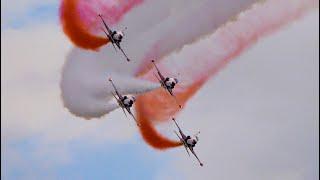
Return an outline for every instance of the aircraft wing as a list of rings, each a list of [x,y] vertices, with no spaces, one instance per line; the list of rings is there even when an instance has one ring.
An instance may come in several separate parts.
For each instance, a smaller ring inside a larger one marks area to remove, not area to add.
[[[162,87],[166,87],[165,86],[162,81],[163,80],[159,79],[159,77],[153,72],[154,75],[161,85]]]
[[[132,116],[135,121],[137,125],[137,126],[141,126],[140,125],[135,117],[131,111],[130,108],[126,108],[127,112]]]
[[[162,81],[164,81],[165,78],[161,73],[154,61],[153,59],[152,62],[154,65],[156,69],[158,74]]]
[[[122,110],[126,117],[128,117],[124,109],[124,105],[123,104],[120,100],[120,98],[119,100],[113,92],[111,92],[114,97],[117,101]]]
[[[185,141],[180,137],[176,131],[174,131],[177,136],[181,142],[182,142],[185,149],[189,156],[190,158],[190,152],[189,154],[188,148]]]
[[[109,78],[109,80],[111,83],[116,93],[120,100],[123,99],[122,95],[119,93],[111,78]]]
[[[166,87],[165,87],[168,92],[175,100],[179,107],[179,108],[183,108],[182,107],[179,103],[176,97],[173,93],[172,90]]]
[[[175,120],[175,118],[172,118],[172,119],[176,125],[182,138],[182,139],[186,139],[186,136],[182,131]],[[183,142],[184,142],[184,141],[183,140]]]
[[[112,32],[111,30],[106,23],[103,18],[101,14],[99,14],[99,16],[101,19],[104,25],[107,30],[109,35],[111,36]]]
[[[200,166],[203,166],[203,164],[198,157],[194,151],[192,147],[191,149],[189,146],[189,149],[196,158],[200,164]]]
[[[117,46],[126,58],[127,61],[131,61],[130,60],[126,54],[121,47],[119,43],[116,43]]]

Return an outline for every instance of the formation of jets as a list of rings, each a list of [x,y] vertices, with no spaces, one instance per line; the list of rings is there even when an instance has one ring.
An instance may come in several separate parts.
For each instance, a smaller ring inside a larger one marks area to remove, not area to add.
[[[114,90],[112,94],[125,115],[127,118],[127,113],[133,118],[138,126],[140,126],[138,121],[130,109],[136,100],[134,96],[130,95],[122,95],[119,91],[111,78],[109,78],[109,82],[110,82]],[[193,154],[200,164],[201,167],[203,164],[195,153],[194,148],[198,141],[199,140],[198,135],[200,132],[193,136],[185,135],[179,126],[174,118],[172,118],[173,121],[178,128],[178,132],[174,131],[177,136],[179,140],[183,145],[185,149],[189,156],[190,156],[189,150]],[[123,31],[111,30],[100,13],[99,16],[105,29],[102,28],[103,32],[104,32],[108,39],[112,44],[115,50],[119,49],[125,57],[127,61],[131,61],[130,60],[120,45],[124,35]],[[165,77],[161,72],[157,66],[154,60],[151,61],[155,68],[158,74],[154,74],[159,82],[162,88],[170,94],[174,98],[180,109],[182,106],[178,102],[173,92],[175,86],[178,82],[178,78],[169,77]]]

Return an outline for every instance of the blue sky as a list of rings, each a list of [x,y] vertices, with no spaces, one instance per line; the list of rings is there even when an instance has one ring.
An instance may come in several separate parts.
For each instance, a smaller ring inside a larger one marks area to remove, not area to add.
[[[7,173],[6,174],[5,179],[23,179],[29,176],[44,179],[52,177],[55,179],[138,179],[153,179],[156,174],[165,164],[169,163],[170,155],[168,154],[157,153],[152,149],[146,146],[139,138],[135,138],[130,142],[122,144],[106,143],[96,147],[89,144],[83,143],[81,141],[75,142],[70,142],[68,145],[68,149],[71,153],[71,161],[60,165],[53,165],[50,167],[43,167],[43,163],[42,160],[36,159],[34,153],[38,142],[38,139],[31,138],[23,141],[7,144],[21,153],[21,155],[25,157],[25,162],[29,165],[28,169],[11,167],[10,169],[6,169]],[[33,175],[30,175],[27,171],[31,171]],[[10,159],[3,158],[5,160],[10,161]]]
[[[21,12],[17,12],[4,9],[1,13],[2,13],[2,19],[3,21],[1,25],[2,29],[5,28],[22,28],[26,26],[31,26],[37,24],[52,22],[58,23],[58,10],[59,8],[57,3],[53,4],[48,4],[41,4],[41,5],[26,9],[25,10]]]

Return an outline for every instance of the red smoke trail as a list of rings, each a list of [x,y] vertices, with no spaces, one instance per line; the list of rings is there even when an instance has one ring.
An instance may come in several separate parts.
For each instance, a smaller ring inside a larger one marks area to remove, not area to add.
[[[150,121],[143,113],[146,106],[148,106],[147,104],[143,104],[146,102],[142,99],[144,98],[139,98],[135,104],[136,104],[136,111],[141,113],[137,113],[137,117],[139,120],[140,124],[139,128],[143,138],[149,145],[153,147],[161,150],[169,148],[176,147],[182,145],[182,143],[178,141],[173,141],[169,139],[168,139],[157,132],[154,126]]]
[[[157,121],[161,121],[171,119],[172,115],[178,112],[179,109],[176,103],[171,96],[170,98],[168,94],[164,89],[160,89],[141,95],[140,95],[136,103],[136,109],[137,117],[141,123],[140,130],[145,141],[151,146],[157,149],[164,149],[176,147],[183,144],[179,141],[175,141],[168,139],[157,132],[151,120],[154,122]],[[177,100],[178,98],[179,103],[183,105],[198,89],[204,82],[202,79],[189,87],[184,89],[183,92],[176,93]]]
[[[309,8],[313,6],[317,6],[318,2],[313,0],[294,0],[267,0],[265,3],[257,5],[240,16],[238,20],[231,23],[228,23],[215,32],[209,39],[211,43],[211,50],[202,46],[203,50],[192,49],[192,45],[188,47],[189,52],[194,52],[197,58],[190,61],[185,61],[185,72],[180,75],[189,80],[193,83],[183,86],[177,87],[176,95],[179,102],[183,105],[197,92],[206,81],[225,66],[228,62],[232,60],[244,51],[258,39],[272,32],[292,20],[298,17]],[[135,5],[143,1],[141,0],[111,0],[107,1],[91,0],[63,0],[60,9],[60,16],[62,25],[64,31],[74,44],[82,48],[95,50],[108,42],[105,38],[95,36],[94,34],[99,32],[100,23],[97,19],[97,13],[102,13],[108,22],[112,25],[118,22],[125,13]],[[157,132],[154,126],[156,122],[166,122],[180,110],[174,100],[162,88],[153,92],[141,95],[138,99],[136,105],[137,116],[141,123],[140,130],[145,141],[154,148],[163,149],[180,146],[180,142],[171,140],[163,136]],[[141,67],[145,71],[137,73],[147,79],[154,80],[150,69]],[[197,63],[204,65],[200,72],[193,70],[193,66]],[[157,50],[156,46],[161,44],[154,43],[155,46],[147,53],[152,55],[157,54]],[[167,58],[162,58],[166,61],[171,61]],[[184,29],[181,31],[186,31],[189,29]],[[182,51],[188,48],[184,47]]]
[[[211,40],[216,43],[214,47],[220,47],[217,49],[227,49],[223,56],[220,55],[212,58],[211,65],[209,64],[199,77],[191,86],[185,87],[180,87],[175,93],[179,102],[183,104],[196,93],[207,80],[222,69],[228,62],[234,59],[258,40],[257,39],[273,32],[289,22],[303,15],[306,10],[313,6],[313,1],[297,4],[290,7],[287,1],[282,2],[270,0],[257,8],[248,10],[244,16],[240,17],[238,21],[226,25],[216,32]],[[175,147],[178,145],[178,141],[175,142],[163,136],[157,132],[153,126],[153,121],[167,121],[179,111],[180,111],[173,99],[167,95],[165,91],[161,89],[139,96],[136,107],[137,116],[143,124],[140,129],[141,132],[144,139],[148,144],[157,149],[163,149]],[[147,79],[154,80],[152,73],[146,73],[145,72],[139,72]],[[270,13],[271,8],[278,18],[274,18]],[[255,19],[258,15],[261,19]],[[192,64],[189,71],[192,71]],[[186,76],[190,76],[187,71]],[[204,51],[203,56],[207,55]],[[203,57],[203,59],[207,59],[207,57]],[[229,46],[231,42],[233,45]]]
[[[87,49],[96,50],[101,46],[108,43],[109,41],[107,38],[103,37],[99,37],[91,34],[88,30],[83,24],[79,16],[79,14],[77,10],[78,0],[63,0],[60,7],[60,18],[63,29],[64,32],[75,45],[82,48]]]
[[[142,0],[120,0],[108,1],[104,2],[97,0],[62,0],[60,7],[60,19],[64,32],[75,45],[83,49],[96,50],[100,47],[108,43],[110,41],[105,37],[100,37],[93,34],[93,32],[101,32],[102,25],[99,18],[98,19],[98,14],[102,14],[109,25],[113,25],[120,21],[124,14],[134,7],[142,2]]]

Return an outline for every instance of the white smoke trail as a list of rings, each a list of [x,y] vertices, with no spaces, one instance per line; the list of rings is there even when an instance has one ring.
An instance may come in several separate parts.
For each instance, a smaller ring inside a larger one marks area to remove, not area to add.
[[[117,108],[115,102],[111,101],[110,87],[107,81],[108,77],[112,76],[119,88],[124,93],[128,93],[145,92],[158,87],[158,85],[152,84],[132,77],[140,69],[149,66],[148,62],[143,61],[147,52],[157,50],[155,58],[160,58],[169,53],[180,48],[185,44],[193,41],[201,36],[213,31],[221,24],[229,18],[237,14],[251,4],[255,0],[242,0],[235,3],[231,0],[201,1],[194,1],[187,3],[181,0],[171,1],[147,1],[127,14],[119,25],[119,27],[129,26],[122,46],[131,58],[133,62],[127,63],[123,58],[120,53],[115,53],[111,45],[104,47],[98,52],[83,51],[78,49],[73,49],[69,54],[63,70],[61,85],[62,97],[65,106],[75,115],[87,118],[95,117],[99,117]],[[156,44],[162,44],[156,48],[158,49],[154,49]]]
[[[141,61],[137,70],[138,71],[145,67],[146,64],[152,59],[158,60],[171,53],[174,51],[180,50],[184,45],[194,42],[204,36],[212,33],[221,25],[237,14],[246,9],[253,3],[258,0],[242,0],[235,2],[231,0],[204,0],[202,1],[193,1],[190,4],[185,2],[183,5],[179,3],[174,8],[175,10],[168,16],[160,21],[152,27],[145,27],[139,20],[137,26],[144,27],[146,28],[142,32],[136,32],[128,31],[128,35],[130,38],[125,44],[127,50],[134,60]],[[134,23],[134,16],[133,18],[129,12],[126,16],[129,22],[132,18]],[[153,14],[148,14],[149,19],[153,19]]]
[[[113,97],[111,92],[115,91],[107,79],[112,78],[120,93],[125,94],[138,94],[152,90],[159,87],[159,85],[151,82],[135,78],[129,75],[131,70],[130,66],[118,65],[112,65],[111,61],[110,61],[105,58],[101,59],[96,56],[96,53],[89,53],[75,48],[69,55],[62,72],[62,80],[60,85],[62,93],[61,95],[65,106],[72,113],[77,116],[83,117],[87,119],[100,117],[109,112],[119,107],[116,102],[112,101]]]
[[[169,55],[174,56],[173,52],[182,49],[185,45],[189,45],[176,58],[181,59],[185,58],[189,61],[174,61],[166,66],[171,69],[171,74],[176,65],[177,70],[184,72],[184,67],[195,68],[196,75],[188,74],[192,82],[200,73],[203,70],[210,59],[202,59],[202,64],[193,65],[198,57],[204,58],[203,54],[214,52],[213,56],[225,55],[226,49],[218,49],[224,46],[216,47],[206,40],[199,41],[202,37],[206,36],[210,37],[217,28],[244,10],[248,8],[258,0],[241,0],[237,1],[227,0],[212,0],[194,1],[188,2],[180,0],[170,1],[169,0],[161,1],[150,0],[143,3],[125,15],[118,27],[128,27],[122,46],[132,60],[130,63],[126,62],[121,53],[116,53],[110,44],[102,48],[97,52],[85,51],[77,49],[72,50],[68,56],[63,72],[61,84],[62,96],[65,106],[73,113],[79,116],[88,118],[93,117],[99,117],[117,107],[114,103],[108,101],[111,97],[110,90],[108,87],[107,77],[111,76],[120,82],[118,85],[124,93],[142,92],[146,92],[158,87],[158,85],[140,81],[133,77],[138,73],[152,67],[150,63],[151,59],[161,60],[174,58],[164,58]],[[227,47],[232,47],[231,41]],[[205,46],[208,42],[208,47]]]

